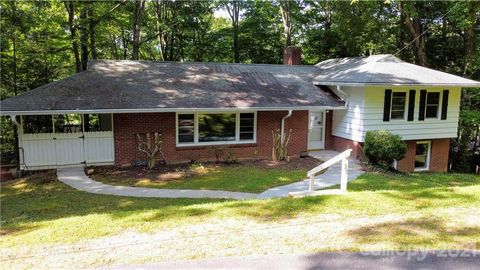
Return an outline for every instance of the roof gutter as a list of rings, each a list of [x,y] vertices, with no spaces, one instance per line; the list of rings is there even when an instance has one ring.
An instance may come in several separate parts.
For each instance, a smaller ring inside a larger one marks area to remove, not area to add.
[[[21,111],[0,111],[0,115],[4,116],[9,115],[40,115],[63,114],[98,114],[121,113],[151,113],[168,112],[172,113],[177,112],[221,112],[244,111],[269,111],[292,110],[343,110],[346,108],[342,105],[337,106],[309,106],[287,107],[254,107],[232,108],[160,108],[138,109],[89,109],[67,110],[43,110]]]
[[[283,145],[285,138],[285,121],[286,119],[291,117],[292,115],[293,110],[292,112],[292,110],[288,110],[288,114],[281,119],[281,141],[282,145]]]
[[[380,82],[376,83],[366,82],[349,82],[327,81],[314,81],[315,86],[316,85],[341,86],[420,86],[436,86],[453,87],[472,88],[476,88],[480,87],[480,83],[474,83],[466,84],[468,83],[452,84],[430,83],[402,83]]]

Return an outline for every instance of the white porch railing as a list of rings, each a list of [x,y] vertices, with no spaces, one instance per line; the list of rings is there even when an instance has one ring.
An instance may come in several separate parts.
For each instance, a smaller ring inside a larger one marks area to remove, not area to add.
[[[310,192],[314,191],[315,176],[322,171],[328,168],[336,163],[342,161],[341,168],[340,191],[346,191],[347,189],[348,167],[349,165],[347,158],[350,156],[352,149],[349,149],[345,151],[326,161],[314,168],[307,172],[307,176],[309,179],[309,190]]]

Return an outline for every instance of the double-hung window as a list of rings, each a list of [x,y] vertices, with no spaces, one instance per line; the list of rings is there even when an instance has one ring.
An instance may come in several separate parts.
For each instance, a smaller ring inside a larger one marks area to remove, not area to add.
[[[425,118],[438,118],[439,107],[440,101],[440,92],[428,92],[426,97],[425,112]]]
[[[400,120],[405,119],[405,115],[406,109],[405,110],[406,104],[406,92],[394,92],[392,93],[391,106],[391,112],[390,119],[396,120]]]
[[[181,146],[196,145],[231,144],[242,143],[254,143],[256,140],[256,112],[237,113],[227,112],[217,112],[213,113],[177,113],[177,145]]]

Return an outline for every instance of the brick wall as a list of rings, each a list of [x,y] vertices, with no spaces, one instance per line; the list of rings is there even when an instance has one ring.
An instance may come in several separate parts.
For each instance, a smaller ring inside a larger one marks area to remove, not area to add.
[[[214,160],[216,155],[210,150],[213,146],[176,147],[176,140],[175,113],[138,113],[136,114],[114,114],[114,123],[115,159],[116,165],[129,165],[135,160],[145,160],[144,156],[136,148],[136,141],[135,134],[139,133],[156,132],[160,132],[164,143],[163,148],[163,152],[168,163],[188,162],[192,159],[198,161]],[[272,130],[280,129],[281,118],[288,113],[285,111],[261,111],[257,113],[257,143],[253,144],[231,145],[227,147],[233,150],[236,158],[255,158],[253,157],[267,158],[271,157],[272,145]],[[286,130],[292,129],[292,134],[288,150],[290,155],[297,155],[302,151],[307,151],[308,135],[308,111],[294,111],[291,117],[286,120]]]
[[[446,172],[448,169],[449,151],[450,143],[450,139],[446,138],[448,139],[440,139],[432,140],[432,144],[430,166],[430,171],[439,172]]]
[[[407,145],[407,152],[404,158],[397,163],[397,168],[399,171],[406,172],[413,172],[415,168],[415,161],[416,145],[416,141],[404,141]]]
[[[448,159],[449,155],[450,139],[443,139],[421,140],[422,141],[431,141],[431,146],[430,159],[429,170],[435,172],[446,172],[448,169]],[[406,141],[407,145],[407,153],[405,157],[398,162],[398,170],[405,172],[413,172],[415,168],[416,141]]]

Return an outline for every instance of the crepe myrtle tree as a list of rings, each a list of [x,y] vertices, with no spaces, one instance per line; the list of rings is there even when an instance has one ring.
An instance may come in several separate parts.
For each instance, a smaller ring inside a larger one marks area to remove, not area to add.
[[[146,155],[148,169],[153,169],[156,164],[156,157],[159,153],[164,160],[164,156],[162,150],[162,146],[163,142],[161,139],[161,134],[157,132],[154,133],[136,134],[137,140],[137,146],[138,150]]]
[[[400,139],[402,138],[398,135],[395,135],[390,132],[386,130],[380,130],[376,131],[368,131],[366,134],[364,148],[364,152],[369,161],[372,165],[377,166],[384,169],[390,169],[394,161],[402,159],[405,155],[407,151],[407,146],[405,142]]]

